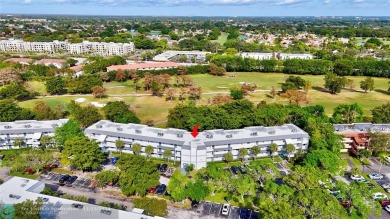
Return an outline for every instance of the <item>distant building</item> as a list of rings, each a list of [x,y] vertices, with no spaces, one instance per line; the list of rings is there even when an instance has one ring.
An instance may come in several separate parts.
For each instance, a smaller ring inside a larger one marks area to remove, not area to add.
[[[59,127],[66,123],[69,119],[62,119],[58,120],[44,121],[28,120],[24,120],[12,122],[0,122],[0,149],[18,149],[12,145],[18,139],[22,140],[26,146],[31,147],[39,147],[41,137],[45,135],[54,136],[55,128]]]
[[[333,125],[335,129],[335,133],[343,136],[344,149],[340,150],[343,152],[350,152],[358,155],[358,149],[366,149],[369,147],[370,137],[370,132],[379,132],[390,133],[390,124],[383,124],[361,123],[353,123],[351,124],[335,124]]]
[[[29,58],[12,58],[8,59],[5,61],[15,63],[19,63],[23,65],[28,65],[33,62],[33,59]]]
[[[186,57],[186,62],[192,62],[193,60],[196,62],[206,62],[207,58],[206,57],[207,54],[210,54],[210,52],[194,51],[167,51],[158,55],[153,58],[154,61],[160,61],[164,62],[171,61],[181,61],[181,57]]]
[[[176,68],[182,65],[172,62],[146,62],[148,63],[143,63],[124,65],[115,65],[107,67],[107,71],[116,71],[120,69],[123,70],[158,70]]]
[[[153,217],[134,212],[123,211],[76,201],[47,195],[40,194],[45,187],[45,183],[35,180],[18,177],[12,177],[12,178],[0,185],[0,200],[2,207],[6,208],[19,203],[29,200],[35,201],[39,199],[43,200],[40,215],[42,218],[71,219],[79,218],[108,219],[165,219],[161,217]],[[82,206],[81,208],[72,207],[73,204],[78,204]],[[137,209],[137,212],[142,212],[142,209]]]
[[[9,52],[37,52],[54,53],[58,53],[83,54],[90,54],[107,56],[122,55],[127,55],[135,50],[134,43],[119,43],[93,42],[85,41],[81,43],[71,43],[63,41],[43,42],[27,42],[20,40],[12,40],[4,40],[0,41],[0,51]]]
[[[281,126],[269,127],[249,127],[241,129],[231,130],[224,130],[220,129],[203,131],[195,138],[186,130],[168,128],[168,129],[155,128],[137,124],[126,124],[114,123],[106,120],[102,120],[87,128],[84,132],[89,138],[97,140],[104,151],[117,151],[115,143],[118,139],[125,143],[122,151],[125,153],[132,153],[132,145],[138,143],[142,145],[142,150],[141,154],[145,155],[145,148],[149,145],[154,148],[153,157],[163,158],[163,154],[164,150],[172,150],[172,160],[180,161],[183,168],[190,164],[194,164],[195,168],[198,169],[205,167],[207,162],[218,161],[223,161],[223,155],[229,152],[233,154],[234,159],[238,159],[238,153],[239,149],[244,148],[250,150],[253,146],[257,145],[262,149],[258,157],[271,156],[269,147],[272,142],[278,145],[278,154],[288,156],[285,147],[288,144],[292,144],[296,147],[296,151],[307,151],[309,139],[309,135],[295,125],[289,124]]]
[[[243,52],[242,54],[241,52],[241,57],[246,58],[252,58],[258,60],[263,60],[276,59],[280,60],[293,59],[313,59],[313,56],[310,54],[296,54],[278,53],[259,53]]]
[[[62,59],[42,59],[37,61],[33,64],[39,64],[47,66],[52,65],[56,67],[57,68],[63,68],[66,63],[66,60]]]

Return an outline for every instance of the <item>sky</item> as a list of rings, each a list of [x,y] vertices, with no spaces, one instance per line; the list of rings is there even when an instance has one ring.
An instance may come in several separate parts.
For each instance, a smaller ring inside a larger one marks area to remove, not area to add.
[[[390,0],[0,0],[0,14],[56,14],[89,15],[128,15],[133,16],[140,15],[163,16],[390,16]]]

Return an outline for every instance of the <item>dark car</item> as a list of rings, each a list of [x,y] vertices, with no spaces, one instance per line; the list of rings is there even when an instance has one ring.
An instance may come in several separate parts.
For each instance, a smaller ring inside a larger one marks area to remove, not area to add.
[[[198,208],[199,204],[199,202],[194,200],[191,202],[191,207],[194,209]]]
[[[246,169],[245,171],[244,167],[240,166],[238,168],[241,173],[242,174],[246,174]]]
[[[158,186],[156,191],[155,194],[159,194],[164,195],[164,194],[166,191],[166,185],[164,184],[162,184]]]
[[[168,168],[168,165],[166,164],[162,164],[160,167],[160,172],[166,172]]]
[[[248,209],[243,208],[241,209],[240,210],[240,219],[249,219],[250,217],[250,210]]]
[[[86,168],[85,168],[81,171],[86,172],[92,172],[92,167],[88,167]]]
[[[158,186],[156,186],[152,187],[153,188],[148,189],[148,193],[155,193],[157,189]]]
[[[82,209],[83,207],[83,205],[82,204],[74,203],[71,205],[74,209],[75,208]]]
[[[385,200],[381,201],[381,206],[384,207],[390,205],[390,200]]]
[[[22,197],[20,195],[10,194],[9,197],[12,198],[16,199],[20,199]]]
[[[69,175],[65,175],[63,176],[59,179],[59,183],[63,184],[64,183],[72,176]]]
[[[238,169],[236,166],[231,166],[231,168],[230,168],[233,174],[237,174],[239,170]]]
[[[111,162],[114,166],[115,165],[119,158],[120,157],[114,157],[112,159],[111,157]]]
[[[111,215],[112,212],[109,210],[101,209],[101,212],[102,214]]]
[[[70,185],[77,180],[78,177],[76,176],[71,176],[66,182],[67,185]]]

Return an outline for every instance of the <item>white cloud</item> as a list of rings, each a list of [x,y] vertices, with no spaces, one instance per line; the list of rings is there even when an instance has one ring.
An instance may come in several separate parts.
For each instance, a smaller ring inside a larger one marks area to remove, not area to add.
[[[283,0],[283,1],[276,4],[277,5],[292,5],[302,3],[307,1],[305,0]]]

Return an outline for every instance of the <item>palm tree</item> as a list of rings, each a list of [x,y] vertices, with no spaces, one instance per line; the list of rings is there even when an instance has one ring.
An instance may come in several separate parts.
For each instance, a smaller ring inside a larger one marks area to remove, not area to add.
[[[245,148],[241,148],[240,150],[239,148],[239,153],[238,154],[241,159],[241,161],[242,163],[244,159],[248,154],[248,150]]]
[[[271,152],[272,158],[272,160],[274,160],[274,156],[275,154],[278,150],[278,145],[275,143],[271,143],[270,147],[269,147]]]
[[[122,152],[122,150],[124,146],[124,142],[123,141],[118,139],[117,141],[116,139],[115,145],[118,151],[119,150],[121,154]]]
[[[154,147],[150,145],[148,145],[147,147],[146,145],[145,152],[147,156],[147,157],[151,157],[150,156],[154,151]]]
[[[169,158],[172,157],[173,154],[171,150],[170,149],[166,149],[165,151],[164,149],[163,156],[165,159],[166,157],[169,163]]]
[[[233,154],[230,152],[227,153],[223,155],[224,160],[228,163],[232,161],[233,161]]]
[[[257,156],[261,151],[260,147],[256,145],[257,146],[254,146],[252,147],[250,152],[252,152],[250,153],[252,154],[254,161]]]
[[[17,139],[13,142],[13,146],[15,146],[19,148],[23,147],[24,145],[25,147],[25,141],[24,143],[23,139]]]
[[[290,158],[290,157],[293,152],[295,152],[295,148],[296,149],[294,145],[292,144],[287,144],[286,147],[286,151],[288,152],[288,156],[289,158],[288,158],[290,162]]]
[[[132,146],[132,150],[134,154],[140,154],[142,147],[139,143],[134,143]]]

